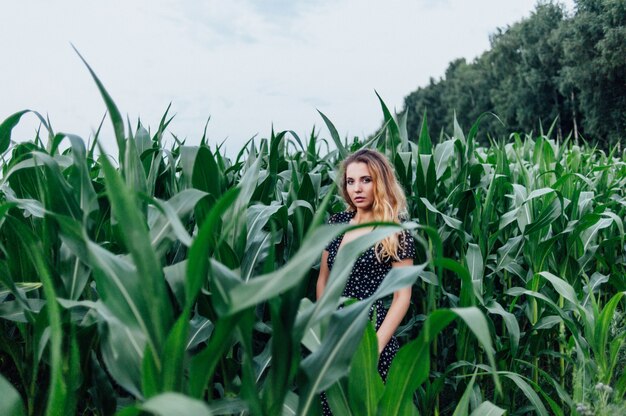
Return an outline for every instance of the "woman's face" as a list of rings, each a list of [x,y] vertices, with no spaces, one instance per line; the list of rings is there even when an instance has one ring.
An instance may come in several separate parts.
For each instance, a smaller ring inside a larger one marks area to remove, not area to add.
[[[369,210],[372,208],[374,201],[374,182],[367,164],[360,162],[352,162],[346,168],[346,189],[351,201],[358,210]]]

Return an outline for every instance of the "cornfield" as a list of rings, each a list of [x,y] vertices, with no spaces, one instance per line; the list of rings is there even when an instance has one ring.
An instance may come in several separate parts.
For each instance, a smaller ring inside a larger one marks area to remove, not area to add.
[[[0,195],[0,415],[179,415],[302,415],[319,413],[319,393],[324,390],[336,415],[522,415],[617,414],[625,411],[626,373],[624,295],[626,288],[624,245],[626,166],[623,154],[551,139],[551,131],[509,136],[485,147],[478,144],[480,119],[466,132],[454,121],[454,135],[432,143],[425,118],[420,132],[406,132],[406,115],[394,117],[380,99],[386,126],[370,139],[343,141],[328,117],[320,114],[330,133],[328,141],[313,133],[305,141],[292,131],[272,132],[269,138],[249,141],[233,160],[218,146],[163,143],[170,118],[167,111],[155,132],[125,124],[115,104],[92,71],[111,118],[119,152],[115,158],[98,151],[98,133],[89,146],[76,135],[53,132],[45,117],[30,111],[17,112],[0,125],[2,164]],[[375,231],[347,245],[338,256],[324,297],[315,303],[314,289],[321,253],[330,240],[350,227],[325,225],[328,214],[345,209],[336,187],[338,161],[362,146],[377,148],[388,156],[407,195],[411,220],[401,225],[378,223]],[[419,251],[413,267],[394,269],[372,297],[340,308],[342,288],[359,253],[402,227],[413,232]],[[384,385],[376,370],[376,336],[367,314],[374,301],[412,284],[412,306],[398,332],[402,345]],[[23,117],[39,117],[42,128],[32,141],[14,143],[10,133]]]

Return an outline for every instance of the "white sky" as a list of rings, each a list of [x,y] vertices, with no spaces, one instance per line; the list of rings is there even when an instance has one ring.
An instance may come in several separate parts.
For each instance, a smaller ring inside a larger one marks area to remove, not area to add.
[[[489,47],[488,35],[531,14],[535,0],[378,0],[227,0],[167,0],[105,1],[83,0],[40,1],[22,0],[3,4],[0,22],[0,121],[22,109],[32,109],[49,116],[55,131],[71,132],[89,140],[106,110],[90,75],[69,44],[74,44],[98,75],[124,116],[129,116],[134,126],[138,117],[154,131],[169,102],[176,116],[169,130],[190,144],[198,144],[207,118],[212,117],[206,132],[212,145],[226,140],[226,151],[233,156],[251,136],[268,137],[273,123],[275,130],[295,130],[304,140],[315,124],[325,138],[329,136],[317,109],[329,116],[342,136],[369,135],[381,125],[382,113],[374,91],[378,91],[390,109],[402,110],[403,98],[418,87],[426,85],[430,77],[440,78],[451,60],[461,57],[472,60]],[[28,114],[14,131],[14,140],[31,139],[38,124],[34,116]],[[113,135],[108,119],[102,134],[107,149],[115,150]],[[567,9],[573,10],[573,0],[566,0]]]

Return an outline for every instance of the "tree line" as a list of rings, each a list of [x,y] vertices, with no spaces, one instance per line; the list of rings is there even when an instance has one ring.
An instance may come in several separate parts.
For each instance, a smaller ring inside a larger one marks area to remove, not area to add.
[[[452,134],[452,122],[454,115],[462,126],[470,126],[485,112],[493,112],[498,117],[483,117],[480,129],[487,133],[484,137],[499,137],[512,131],[547,131],[553,125],[555,138],[562,139],[570,135],[575,140],[583,139],[607,148],[626,136],[626,2],[622,0],[576,0],[575,11],[569,14],[562,4],[550,1],[538,3],[530,16],[506,28],[497,30],[490,38],[491,48],[469,63],[463,58],[452,61],[441,78],[437,80],[431,78],[429,84],[409,94],[404,100],[404,108],[407,112],[407,130],[417,136],[425,115],[431,132],[445,136]]]

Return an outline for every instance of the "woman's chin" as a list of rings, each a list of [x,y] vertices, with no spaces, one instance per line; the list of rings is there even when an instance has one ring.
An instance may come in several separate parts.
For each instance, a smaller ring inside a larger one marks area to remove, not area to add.
[[[372,204],[367,201],[362,201],[356,202],[357,201],[353,202],[357,209],[364,210],[371,210],[372,208]]]

